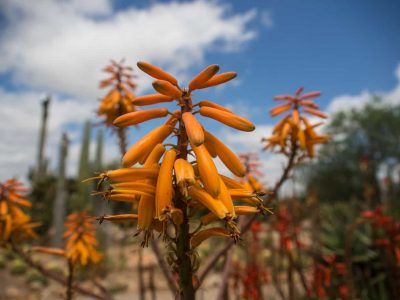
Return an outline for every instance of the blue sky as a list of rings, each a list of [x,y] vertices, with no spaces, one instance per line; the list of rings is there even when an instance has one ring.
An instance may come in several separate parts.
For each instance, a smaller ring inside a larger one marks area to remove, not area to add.
[[[393,73],[400,60],[400,1],[355,1],[318,1],[233,1],[235,10],[248,10],[256,5],[258,9],[268,11],[273,21],[273,28],[261,28],[257,38],[235,54],[209,54],[208,62],[217,61],[228,69],[238,70],[242,84],[234,89],[226,90],[225,98],[251,99],[251,104],[270,106],[272,96],[284,92],[293,92],[298,86],[303,85],[308,89],[323,90],[323,95],[319,101],[324,107],[335,97],[342,94],[356,94],[363,90],[384,91],[392,88],[397,83]],[[268,115],[264,114],[255,116],[260,123]]]
[[[214,131],[224,133],[228,143],[238,151],[253,150],[261,135],[267,135],[273,121],[268,116],[268,109],[274,105],[272,98],[275,94],[294,92],[297,87],[304,85],[307,90],[321,90],[323,94],[319,101],[323,109],[342,107],[348,102],[363,103],[371,93],[380,92],[391,99],[399,96],[399,79],[394,76],[400,61],[400,1],[391,0],[375,1],[371,0],[239,1],[120,1],[98,0],[38,1],[35,8],[21,1],[6,0],[0,6],[0,94],[3,107],[1,129],[7,138],[7,146],[0,147],[0,169],[15,169],[15,175],[22,176],[34,156],[39,114],[38,99],[49,92],[54,98],[48,154],[55,159],[59,137],[63,130],[69,131],[73,141],[71,165],[74,165],[79,152],[79,126],[85,118],[93,118],[97,99],[105,92],[97,90],[97,81],[103,77],[100,71],[110,58],[126,57],[130,65],[143,58],[154,62],[177,74],[186,81],[204,66],[213,63],[218,63],[222,70],[233,70],[239,73],[237,80],[223,88],[211,89],[196,95],[230,106],[240,114],[247,116],[259,126],[259,131],[248,140],[246,136],[222,129],[214,122],[204,122]],[[139,94],[149,93],[150,80],[139,73]],[[17,152],[19,144],[27,142],[32,146],[25,156]],[[131,135],[141,135],[158,122],[152,122]],[[14,111],[21,111],[20,120],[10,117]],[[188,18],[185,24],[174,23],[183,16]],[[115,157],[115,146],[109,151],[108,158]],[[9,128],[9,122],[17,122],[15,131]]]

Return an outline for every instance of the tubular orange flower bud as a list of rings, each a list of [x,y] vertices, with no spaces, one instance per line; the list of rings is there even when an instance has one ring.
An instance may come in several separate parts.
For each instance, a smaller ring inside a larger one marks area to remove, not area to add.
[[[204,145],[209,153],[213,158],[217,157],[217,153],[215,145],[210,141],[212,140],[207,139],[205,135]]]
[[[299,126],[299,113],[298,109],[294,109],[292,113],[292,119],[293,123],[295,126]]]
[[[189,83],[189,90],[192,91],[200,87],[204,84],[216,74],[219,70],[219,66],[215,64],[209,66],[204,69],[193,78]]]
[[[130,189],[124,188],[126,189],[121,188],[111,189],[111,195],[117,194],[130,195],[141,195],[154,196],[155,192],[154,190],[147,191],[136,189]]]
[[[319,91],[314,91],[312,92],[311,92],[304,94],[299,98],[300,100],[309,99],[321,96],[321,92]]]
[[[210,193],[213,197],[217,197],[220,191],[220,187],[218,177],[218,172],[212,159],[210,155],[204,145],[196,146],[192,145],[192,148],[195,154],[197,162],[200,177],[203,184],[208,193]]]
[[[291,126],[289,122],[286,122],[283,126],[281,131],[277,134],[279,134],[279,137],[281,141],[281,146],[285,145],[284,144],[284,141],[288,135],[291,128]]]
[[[304,110],[306,112],[324,119],[327,118],[327,115],[323,113],[322,112],[311,108],[305,107]]]
[[[234,208],[236,215],[248,215],[260,213],[260,211],[257,207],[251,206],[234,206]],[[205,226],[218,219],[213,213],[208,213],[201,218],[201,223],[204,227]]]
[[[274,126],[273,133],[275,133],[279,132],[282,128],[288,121],[289,116],[287,116],[282,119]]]
[[[229,212],[228,211],[224,204],[219,200],[214,198],[202,188],[197,186],[193,186],[189,188],[189,195],[195,200],[199,202],[203,205],[218,217],[218,218],[222,219],[226,217]]]
[[[291,95],[277,95],[272,98],[277,101],[286,100],[291,102],[296,99]]]
[[[212,150],[215,150],[217,155],[228,169],[234,174],[239,177],[243,177],[244,176],[246,172],[245,168],[238,157],[223,143],[217,138],[210,133],[206,131],[205,132],[206,140],[210,141],[210,143],[214,146]]]
[[[135,202],[135,203],[137,202],[137,198],[136,195],[138,194],[111,194],[107,196],[107,200],[118,201],[123,202],[127,202],[131,203]]]
[[[229,189],[229,192],[232,198],[235,199],[247,198],[251,198],[256,196],[252,191],[245,189]]]
[[[147,158],[144,164],[144,167],[147,167],[158,166],[158,163],[165,151],[165,147],[161,144],[157,144],[151,152]]]
[[[218,220],[220,219],[211,212],[205,215],[200,218],[200,221],[203,226],[205,226],[213,222],[214,221]]]
[[[219,173],[220,178],[224,181],[225,185],[230,189],[245,189],[245,186],[237,181],[224,175],[220,174]]]
[[[199,246],[202,242],[210,237],[230,237],[231,235],[228,229],[222,228],[217,227],[215,228],[210,228],[200,231],[193,235],[190,241],[191,245],[192,250],[193,249]]]
[[[226,125],[239,130],[250,132],[248,131],[253,131],[255,128],[254,124],[252,123],[248,120],[235,114],[209,107],[201,107],[199,111],[202,116],[208,117],[216,120]]]
[[[141,179],[152,179],[157,178],[158,174],[158,169],[154,168],[122,168],[120,169],[112,170],[105,173],[104,176],[112,181],[117,182],[131,181]]]
[[[203,100],[198,103],[199,107],[210,107],[214,108],[228,112],[232,113],[232,111],[227,108],[223,106],[218,104],[211,101],[205,100]]]
[[[317,109],[320,107],[311,100],[303,100],[299,102],[299,105],[303,106],[307,106],[312,108]]]
[[[191,112],[184,112],[182,115],[182,119],[186,129],[186,132],[191,143],[195,145],[195,146],[199,146],[203,144],[204,142],[204,134],[202,126]]]
[[[100,222],[105,221],[110,221],[114,222],[123,221],[128,221],[135,220],[139,217],[138,216],[137,214],[117,214],[119,215],[101,216],[96,218],[96,220],[99,220]]]
[[[129,149],[125,154],[122,160],[123,167],[129,167],[133,165],[138,162],[141,157],[145,154],[149,154],[156,144],[163,142],[173,131],[173,127],[163,124],[150,132],[144,136]]]
[[[158,79],[167,81],[176,86],[178,85],[176,78],[162,69],[151,64],[143,61],[138,61],[137,65],[142,71],[155,78]]]
[[[171,97],[159,94],[152,94],[148,95],[145,95],[137,97],[132,100],[132,104],[139,106],[153,105],[154,104],[160,103],[169,102],[173,101],[173,98]]]
[[[149,194],[155,194],[155,188],[153,185],[142,182],[122,182],[120,183],[112,184],[111,187],[116,190],[139,190]]]
[[[198,89],[201,89],[218,85],[229,81],[233,79],[237,76],[237,73],[235,72],[225,72],[223,73],[214,75],[213,77],[203,84],[198,87]]]
[[[139,202],[138,209],[138,225],[137,225],[139,230],[145,230],[149,229],[152,223],[154,218],[155,208],[155,197],[146,196],[142,196]]]
[[[312,143],[307,143],[306,147],[307,151],[307,153],[311,159],[312,158],[315,156],[314,144]]]
[[[306,138],[304,132],[300,127],[297,132],[297,137],[299,142],[300,148],[304,150],[305,148],[306,150]]]
[[[134,111],[136,112],[131,112],[118,117],[113,121],[114,125],[120,127],[124,127],[138,124],[152,119],[164,117],[168,115],[168,109],[164,108],[153,108],[153,109]]]
[[[270,115],[272,116],[276,116],[284,112],[289,110],[290,109],[292,105],[290,104],[283,104],[285,105],[280,105],[271,109],[270,111]]]
[[[260,199],[255,197],[251,198],[240,198],[236,199],[233,197],[232,197],[235,202],[238,201],[246,203],[250,205],[260,206],[264,203]],[[239,213],[236,209],[237,206],[235,205],[235,211],[238,216],[239,214]]]
[[[137,226],[139,230],[148,230],[151,226],[153,222],[155,214],[155,198],[153,195],[152,197],[143,195],[140,199],[138,207],[138,224]],[[144,164],[144,167],[158,166],[158,162],[165,151],[165,147],[161,144],[157,144],[147,158]],[[151,185],[156,186],[156,180],[146,180],[146,184],[147,183]]]
[[[257,207],[251,206],[235,206],[235,210],[238,215],[249,215],[259,213],[260,211]]]
[[[165,220],[165,215],[163,214],[163,210],[168,207],[172,206],[172,173],[175,159],[177,154],[175,150],[171,149],[166,152],[160,168],[159,175],[157,180],[156,193],[155,204],[156,202],[156,217],[160,220]]]
[[[178,88],[169,82],[167,81],[161,80],[157,80],[152,83],[155,90],[161,94],[171,97],[174,99],[178,99],[181,97],[182,93]]]
[[[218,201],[219,199],[224,205],[227,209],[231,217],[235,218],[237,216],[236,215],[232,199],[229,191],[225,184],[221,178],[219,178],[220,188],[220,193],[218,197]]]
[[[193,166],[186,160],[180,158],[175,161],[174,166],[175,173],[176,177],[176,180],[179,186],[182,186],[187,187],[192,185],[196,183],[196,181]]]

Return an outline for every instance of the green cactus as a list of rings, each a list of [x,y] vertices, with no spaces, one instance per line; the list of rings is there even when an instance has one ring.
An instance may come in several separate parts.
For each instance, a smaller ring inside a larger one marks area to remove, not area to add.
[[[83,129],[81,149],[77,178],[77,194],[74,198],[71,204],[71,209],[74,210],[91,209],[90,192],[92,188],[91,184],[81,182],[91,176],[90,156],[89,153],[90,149],[91,133],[91,125],[90,121],[86,121]]]
[[[62,238],[63,233],[64,221],[66,214],[66,202],[67,198],[66,181],[65,175],[66,163],[68,148],[69,141],[66,133],[63,133],[62,136],[60,148],[59,157],[58,173],[56,191],[56,195],[53,207],[53,223],[54,233],[52,243],[54,247],[62,247],[63,243]]]

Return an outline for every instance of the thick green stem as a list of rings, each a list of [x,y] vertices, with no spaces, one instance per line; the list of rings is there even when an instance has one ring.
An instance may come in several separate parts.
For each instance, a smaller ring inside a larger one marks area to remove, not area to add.
[[[176,244],[177,252],[177,260],[179,280],[180,300],[191,300],[195,299],[195,290],[193,284],[193,270],[191,258],[190,239],[188,208],[185,196],[181,193],[179,189],[176,189],[174,203],[177,208],[181,209],[183,216],[183,222],[178,227]],[[184,125],[181,119],[179,126],[178,147],[179,155],[178,153],[179,158],[187,159],[188,151],[188,139]],[[182,112],[191,111],[191,98],[183,96],[182,99]]]

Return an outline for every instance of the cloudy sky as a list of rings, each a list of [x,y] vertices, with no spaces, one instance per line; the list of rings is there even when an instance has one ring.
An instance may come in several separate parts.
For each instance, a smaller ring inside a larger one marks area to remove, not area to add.
[[[379,93],[389,102],[400,102],[400,2],[396,0],[368,0],[240,1],[208,0],[184,1],[38,0],[33,2],[21,0],[1,0],[0,5],[0,180],[12,176],[25,177],[28,167],[35,164],[40,115],[40,101],[48,93],[54,98],[50,108],[49,135],[46,156],[51,159],[53,169],[57,160],[57,149],[62,131],[67,131],[72,141],[68,164],[69,173],[74,174],[79,154],[81,125],[85,119],[96,121],[94,113],[98,99],[105,92],[98,89],[98,82],[103,76],[100,70],[111,59],[126,58],[127,63],[133,66],[137,60],[146,60],[173,72],[183,83],[209,63],[218,63],[222,70],[233,70],[239,73],[238,79],[224,87],[196,93],[195,97],[209,99],[230,107],[254,121],[258,127],[255,132],[246,135],[229,130],[212,121],[203,121],[211,131],[222,134],[224,140],[237,151],[256,151],[260,149],[260,138],[269,134],[273,120],[268,117],[268,109],[273,106],[272,95],[291,92],[303,84],[307,90],[323,90],[323,95],[319,101],[323,109],[329,113],[363,105],[372,93]],[[264,171],[272,182],[281,167],[281,159],[263,154]],[[137,94],[149,93],[151,80],[135,69],[138,85]],[[131,131],[129,138],[131,143],[159,122],[151,122]],[[114,138],[108,134],[106,149],[106,159],[117,158]]]

